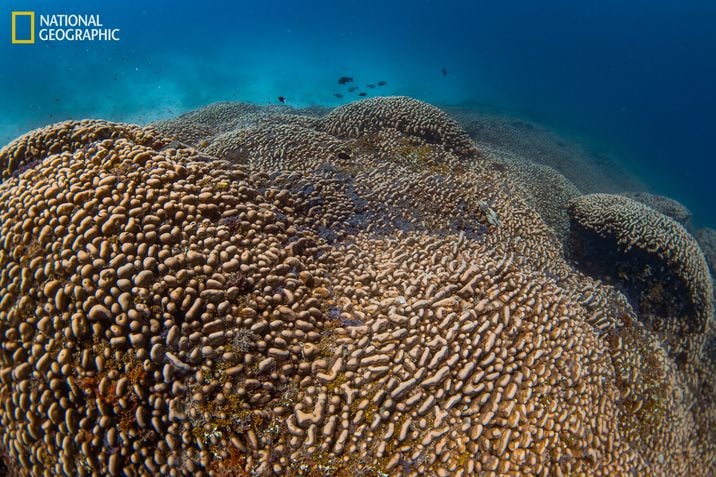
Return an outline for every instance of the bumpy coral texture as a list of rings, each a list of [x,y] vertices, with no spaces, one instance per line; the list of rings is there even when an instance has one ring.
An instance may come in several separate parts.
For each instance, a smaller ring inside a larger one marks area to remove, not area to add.
[[[689,226],[692,215],[691,211],[676,200],[664,196],[643,192],[628,192],[621,195],[628,197],[670,217],[685,227]]]
[[[577,233],[575,248],[595,249],[586,254],[588,260],[638,287],[640,282],[644,283],[637,299],[642,315],[655,315],[653,327],[658,330],[667,330],[667,340],[675,334],[688,333],[703,334],[713,313],[711,279],[705,258],[695,239],[676,221],[640,203],[626,197],[607,194],[591,194],[580,197],[572,202],[571,213]],[[604,245],[596,243],[600,239],[604,240]]]
[[[715,472],[713,383],[710,364],[680,368],[618,290],[571,268],[560,240],[533,206],[542,172],[511,179],[510,168],[480,154],[452,120],[432,106],[403,97],[361,101],[321,117],[224,103],[148,128],[93,121],[63,123],[29,133],[0,151],[0,352],[0,409],[3,461],[13,475],[193,475],[704,475]]]

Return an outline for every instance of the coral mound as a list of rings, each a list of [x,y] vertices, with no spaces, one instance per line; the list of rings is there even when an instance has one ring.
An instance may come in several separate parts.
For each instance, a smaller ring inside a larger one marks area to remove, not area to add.
[[[135,143],[152,147],[161,147],[160,140],[146,129],[130,125],[111,123],[104,121],[85,120],[81,121],[67,121],[51,125],[24,135],[0,149],[0,180],[19,175],[23,171],[33,167],[49,155],[65,152],[70,152],[107,139],[115,140],[121,138],[125,138]]]
[[[688,226],[692,217],[692,213],[684,206],[675,200],[664,196],[652,194],[644,192],[632,192],[621,194],[643,204],[673,219],[677,222],[686,227]]]
[[[592,274],[624,284],[636,305],[640,317],[647,319],[656,331],[668,330],[668,336],[679,336],[683,334],[703,333],[713,312],[711,282],[708,267],[703,254],[694,238],[676,221],[640,203],[626,197],[606,194],[590,194],[575,199],[570,210],[573,221],[573,250],[580,267]]]
[[[28,133],[2,150],[4,175],[0,191],[0,457],[12,475],[226,476],[231,475],[682,475],[715,473],[714,371],[696,358],[689,368],[679,366],[618,290],[569,267],[561,241],[530,204],[545,204],[532,177],[553,177],[568,195],[574,191],[550,169],[512,179],[510,168],[476,152],[455,123],[435,108],[407,98],[385,98],[342,107],[324,117],[227,104],[208,108],[148,128],[95,121],[64,123]],[[668,264],[687,264],[676,253]],[[691,308],[708,305],[692,299]]]
[[[390,128],[410,136],[416,136],[430,144],[441,144],[446,150],[461,155],[468,155],[476,151],[472,142],[458,124],[445,113],[436,107],[412,98],[399,96],[401,97],[381,97],[362,100],[339,107],[323,118],[320,124],[321,129],[335,136],[356,138]]]
[[[303,110],[300,115],[286,106],[260,107],[252,104],[240,103],[221,102],[212,104],[200,109],[186,113],[176,118],[156,122],[152,125],[160,132],[183,142],[189,145],[200,146],[212,137],[240,129],[269,124],[274,125],[281,123],[294,123],[298,125],[313,125],[317,120],[314,111]]]

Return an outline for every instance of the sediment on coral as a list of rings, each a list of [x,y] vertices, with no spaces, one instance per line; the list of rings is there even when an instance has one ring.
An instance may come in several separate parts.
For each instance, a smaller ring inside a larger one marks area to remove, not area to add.
[[[617,286],[603,283],[570,266],[555,228],[566,205],[551,206],[533,181],[548,177],[571,197],[571,186],[551,170],[506,164],[475,148],[462,130],[439,109],[410,98],[374,98],[324,113],[222,103],[147,128],[96,121],[68,122],[28,133],[0,151],[0,308],[0,458],[13,475],[208,475],[707,475],[715,472],[714,367],[707,359],[682,366]],[[691,270],[686,247],[664,259],[678,277]],[[696,328],[703,304],[693,299]]]

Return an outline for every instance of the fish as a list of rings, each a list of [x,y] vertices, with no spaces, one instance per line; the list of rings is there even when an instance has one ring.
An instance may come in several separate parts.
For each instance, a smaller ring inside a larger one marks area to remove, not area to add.
[[[285,103],[286,102],[286,98],[282,96],[280,96],[276,99],[282,103]]]
[[[377,83],[377,86],[383,86],[387,85],[387,82],[382,80]]]
[[[365,92],[362,92],[358,93],[358,96],[367,96],[367,93]]]
[[[354,79],[352,78],[354,77],[343,76],[338,79],[338,83],[344,85],[348,83],[352,83]]]
[[[442,70],[442,75],[445,76],[447,75],[447,69],[443,67]]]
[[[354,86],[348,89],[349,92],[353,92],[359,89],[358,87]]]
[[[376,87],[376,85],[374,84],[368,84],[366,85],[367,87],[372,89]]]
[[[350,159],[350,155],[347,153],[343,151],[339,151],[336,156],[340,159],[344,160],[348,160]]]
[[[343,94],[339,93],[334,93],[334,96],[338,98],[342,98],[344,97]]]

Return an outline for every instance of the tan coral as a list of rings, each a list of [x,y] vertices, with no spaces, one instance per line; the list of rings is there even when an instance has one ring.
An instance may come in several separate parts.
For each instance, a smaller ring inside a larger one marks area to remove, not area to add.
[[[666,331],[666,340],[676,349],[683,348],[676,341],[688,334],[702,335],[713,312],[711,282],[707,264],[702,253],[693,237],[680,225],[672,219],[644,205],[626,197],[606,194],[590,194],[574,200],[571,210],[574,236],[572,245],[580,267],[594,270],[598,275],[610,276],[612,280],[624,282],[634,287],[642,318],[646,317],[655,331]]]
[[[507,169],[509,177],[523,189],[522,195],[526,197],[529,204],[539,212],[543,219],[555,232],[560,239],[565,239],[568,233],[569,223],[568,206],[572,200],[581,195],[580,191],[565,177],[556,170],[548,166],[533,163],[515,153],[497,148],[484,146],[480,149],[486,157],[496,162],[495,167],[503,167]]]
[[[371,98],[351,103],[337,108],[322,119],[320,125],[321,129],[338,137],[347,137],[356,138],[385,129],[392,128],[408,135],[419,137],[432,144],[437,143],[460,156],[474,154],[476,150],[472,142],[456,122],[438,108],[418,100],[403,96]]]
[[[110,130],[137,132],[97,140],[104,123],[70,123],[81,139],[52,154],[35,131],[42,161],[0,183],[0,413],[4,462],[17,475],[270,475],[421,474],[432,475],[685,475],[684,455],[693,456],[693,473],[713,473],[713,398],[694,398],[692,382],[714,383],[706,365],[694,364],[699,373],[681,371],[647,329],[628,334],[638,323],[634,312],[619,291],[574,271],[564,259],[562,245],[508,171],[448,144],[393,126],[359,137],[339,137],[319,128],[315,117],[285,122],[271,113],[225,106],[201,120],[212,131],[207,144],[219,158],[208,156],[151,130],[111,124]],[[637,426],[646,402],[639,394],[667,385],[668,427]],[[413,124],[438,124],[432,108],[410,107]],[[280,130],[279,153],[271,154],[271,139],[261,135],[273,128]],[[374,102],[375,113],[360,105],[357,122],[376,115],[384,105]],[[245,144],[248,161],[237,160],[230,153],[238,143]],[[662,369],[656,380],[648,369]],[[250,124],[259,115],[266,124]]]
[[[162,142],[156,137],[152,129],[130,125],[114,123],[98,120],[84,120],[82,121],[66,121],[35,130],[20,137],[0,149],[0,168],[2,180],[13,175],[17,176],[22,170],[34,167],[48,155],[75,150],[95,142],[98,143],[106,139],[114,139],[124,138],[141,145],[159,148],[169,141]]]
[[[218,157],[230,159],[236,163],[250,164],[254,167],[264,169],[275,169],[279,162],[285,170],[304,171],[314,169],[319,165],[330,160],[344,162],[350,158],[340,141],[327,134],[295,124],[272,124],[266,126],[237,129],[218,135],[204,148],[206,152]]]
[[[643,204],[673,219],[686,227],[688,226],[692,217],[691,211],[683,205],[677,201],[668,197],[644,192],[631,192],[621,194]]]
[[[214,137],[234,130],[260,126],[268,124],[293,124],[303,126],[313,125],[317,120],[314,116],[322,111],[304,110],[296,111],[284,106],[262,107],[247,103],[225,102],[218,102],[184,114],[179,117],[155,122],[151,125],[165,135],[185,143],[201,148],[209,144]]]

